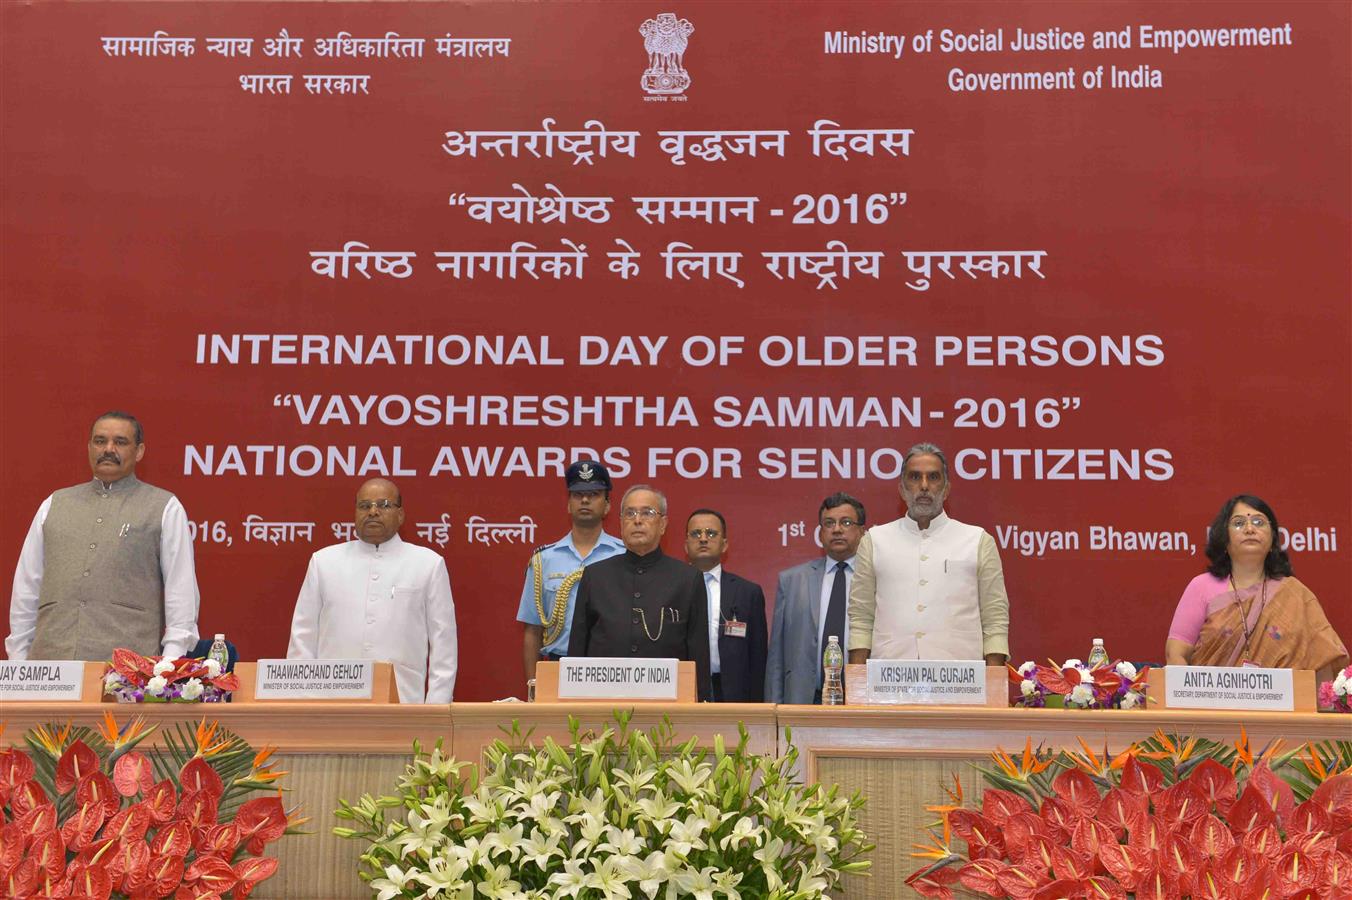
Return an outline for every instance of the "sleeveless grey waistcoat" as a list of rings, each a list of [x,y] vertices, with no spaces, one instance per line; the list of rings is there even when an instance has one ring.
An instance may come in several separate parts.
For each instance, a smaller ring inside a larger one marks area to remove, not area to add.
[[[145,655],[160,654],[165,622],[160,554],[161,523],[164,509],[172,494],[128,476],[106,488],[96,480],[55,492],[43,528],[44,563],[34,639],[29,659],[109,660],[113,649],[124,647]]]

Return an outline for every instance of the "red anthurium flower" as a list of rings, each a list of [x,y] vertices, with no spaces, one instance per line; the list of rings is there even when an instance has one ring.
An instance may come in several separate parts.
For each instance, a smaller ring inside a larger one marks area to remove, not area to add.
[[[982,812],[991,821],[1002,826],[1011,817],[1020,813],[1031,812],[1032,809],[1024,798],[1012,792],[999,789],[987,789],[984,794]]]
[[[150,759],[138,751],[130,751],[120,757],[114,765],[113,782],[118,792],[124,797],[132,797],[139,793],[148,794],[154,785],[152,767]]]
[[[1003,825],[1003,832],[1006,850],[1011,861],[1019,862],[1029,852],[1032,839],[1045,831],[1045,824],[1040,817],[1030,811],[1011,816]]]
[[[1120,846],[1110,828],[1106,825],[1094,819],[1082,819],[1076,824],[1071,837],[1071,846],[1076,850],[1091,859],[1099,855],[1102,848],[1113,846]]]
[[[1255,789],[1266,801],[1275,814],[1279,825],[1285,824],[1295,805],[1293,792],[1289,784],[1272,772],[1265,760],[1252,769],[1245,789]]]
[[[114,881],[125,885],[129,882],[135,883],[144,877],[145,868],[149,863],[151,856],[148,846],[142,840],[122,840],[104,859],[105,865]]]
[[[96,900],[108,900],[112,890],[112,879],[103,865],[90,865],[77,861],[71,865],[68,876],[71,887],[71,896]]]
[[[146,657],[124,648],[114,649],[112,656],[111,667],[125,678],[141,683],[154,675],[154,662]]]
[[[1192,842],[1191,836],[1184,832],[1178,831],[1171,833],[1166,837],[1162,846],[1153,853],[1154,862],[1158,867],[1172,871],[1179,879],[1181,886],[1187,886],[1191,881],[1193,876],[1200,868],[1205,858],[1203,853]]]
[[[186,821],[177,820],[167,824],[159,829],[151,840],[149,846],[153,855],[157,857],[170,857],[183,858],[191,847],[190,826]]]
[[[207,761],[201,757],[195,757],[184,765],[180,773],[180,783],[185,794],[200,791],[211,794],[214,798],[219,798],[224,791],[224,787],[220,777]]]
[[[1352,897],[1352,855],[1340,851],[1332,854],[1325,860],[1324,870],[1319,885],[1322,895],[1328,897]]]
[[[273,875],[278,868],[279,862],[276,858],[268,857],[246,857],[238,862],[233,868],[238,881],[234,891],[235,900],[246,900],[249,895],[257,884]]]
[[[216,856],[228,860],[232,857],[241,840],[239,827],[233,823],[205,826],[194,835],[194,846],[200,856]]]
[[[1243,791],[1227,817],[1230,827],[1238,833],[1247,832],[1262,828],[1269,824],[1277,824],[1277,817],[1273,808],[1258,789],[1251,782]]]
[[[1134,890],[1148,871],[1153,867],[1153,854],[1148,850],[1130,845],[1112,844],[1101,848],[1099,858],[1106,872],[1126,890]]]
[[[3,890],[3,895],[9,897],[24,897],[31,896],[39,882],[41,875],[41,871],[34,860],[26,857],[11,869],[0,886]]]
[[[1049,873],[1053,870],[1053,858],[1056,850],[1064,846],[1064,840],[1054,839],[1040,833],[1032,836],[1023,855],[1017,860],[1010,859],[1015,864]]]
[[[1076,817],[1072,808],[1067,802],[1055,797],[1044,797],[1040,808],[1039,813],[1044,822],[1059,829],[1068,835],[1072,833],[1076,821]]]
[[[1113,832],[1115,838],[1120,839],[1124,833],[1135,829],[1148,815],[1149,803],[1146,795],[1130,792],[1117,787],[1109,790],[1103,797],[1097,816],[1098,820],[1109,827]]]
[[[12,814],[16,820],[33,809],[41,806],[50,805],[51,801],[42,787],[36,780],[28,780],[15,787],[10,797],[10,806]]]
[[[64,874],[66,867],[66,848],[59,832],[54,829],[47,832],[32,843],[28,850],[28,858],[32,859],[45,876],[55,881]]]
[[[30,845],[45,833],[57,827],[57,814],[55,806],[50,804],[33,809],[18,818],[13,824],[17,826],[23,834],[26,845]]]
[[[104,837],[115,837],[124,841],[142,842],[150,825],[150,814],[142,804],[136,804],[128,807],[115,815],[106,823],[102,833]]]
[[[1120,787],[1126,791],[1147,796],[1154,796],[1162,789],[1164,776],[1161,770],[1150,763],[1141,761],[1137,757],[1133,756],[1128,759],[1124,765],[1120,782]]]
[[[110,857],[115,853],[119,841],[113,837],[92,841],[79,851],[76,857],[77,861],[82,862],[88,865],[106,866]]]
[[[1073,900],[1078,900],[1084,896],[1084,882],[1080,880],[1062,879],[1053,882],[1042,888],[1032,895],[1032,900]]]
[[[1334,830],[1340,834],[1352,827],[1352,772],[1346,772],[1327,779],[1318,786],[1310,799],[1329,813]]]
[[[1082,881],[1088,879],[1093,873],[1092,857],[1087,855],[1072,848],[1058,847],[1051,852],[1052,871],[1056,879],[1061,880]]]
[[[906,879],[906,883],[922,896],[942,900],[952,900],[953,894],[950,885],[959,879],[958,873],[950,866],[929,870],[921,869]]]
[[[146,794],[142,802],[149,813],[152,824],[157,826],[162,825],[173,819],[177,806],[177,796],[175,787],[170,780],[165,779],[152,787]]]
[[[1180,900],[1181,894],[1177,880],[1169,872],[1156,868],[1151,868],[1145,872],[1136,886],[1134,894],[1136,900]]]
[[[1320,833],[1331,834],[1333,830],[1332,818],[1329,812],[1312,800],[1308,800],[1294,808],[1287,821],[1287,829],[1289,834],[1297,834]]]
[[[1245,849],[1251,851],[1272,862],[1279,856],[1282,849],[1282,836],[1275,823],[1270,823],[1261,827],[1243,834],[1242,845]]]
[[[82,741],[77,739],[68,746],[59,758],[56,771],[55,784],[58,794],[65,795],[87,775],[100,771],[100,764],[97,754]]]
[[[1073,669],[1061,669],[1040,665],[1036,665],[1034,675],[1034,679],[1052,693],[1063,694],[1069,693],[1074,687],[1080,683],[1078,670]]]
[[[185,882],[194,882],[219,895],[231,890],[239,880],[231,866],[223,859],[213,856],[200,857],[189,866],[184,876]]]
[[[1272,866],[1272,875],[1275,887],[1279,889],[1283,897],[1315,887],[1323,873],[1323,867],[1306,853],[1298,848],[1285,849]]]
[[[1084,881],[1085,890],[1083,896],[1092,900],[1127,900],[1127,893],[1117,882],[1110,878],[1101,876],[1097,876]]]
[[[1067,769],[1056,776],[1052,783],[1052,787],[1058,797],[1069,806],[1072,814],[1076,818],[1088,818],[1097,815],[1101,801],[1099,793],[1091,778],[1080,769]]]
[[[1226,854],[1236,843],[1228,826],[1216,816],[1209,814],[1196,820],[1191,830],[1191,842],[1205,857],[1218,859]]]
[[[74,851],[82,850],[93,841],[106,818],[105,810],[101,802],[91,801],[79,807],[76,812],[61,825],[61,835],[68,849]]]
[[[276,797],[265,797],[250,800],[241,805],[235,817],[235,824],[239,827],[242,840],[247,841],[249,853],[256,856],[261,855],[265,844],[280,838],[285,831],[287,823],[284,807],[280,799]]]
[[[156,897],[163,897],[171,893],[180,885],[184,871],[184,859],[181,852],[170,855],[153,855],[146,868],[145,876],[149,887],[143,891]]]
[[[998,876],[1010,866],[1005,861],[990,859],[981,859],[964,866],[959,871],[959,879],[962,885],[969,890],[995,897],[1002,893],[998,883]]]
[[[35,766],[31,758],[24,752],[16,748],[10,748],[0,753],[0,786],[12,788],[32,779],[35,772]]]
[[[225,691],[238,691],[240,688],[240,683],[236,673],[223,673],[211,681],[219,689]]]
[[[13,869],[24,856],[24,852],[28,844],[24,830],[16,823],[8,823],[0,827],[0,875]]]
[[[1199,790],[1202,796],[1213,805],[1221,815],[1225,815],[1236,800],[1238,793],[1236,780],[1231,770],[1213,759],[1205,759],[1196,766],[1189,778]]]
[[[216,823],[217,819],[217,797],[206,791],[195,791],[184,794],[180,801],[176,816],[193,828]]]
[[[104,807],[105,817],[113,816],[121,807],[123,801],[111,779],[101,771],[94,771],[83,777],[78,784],[76,792],[76,803],[82,805],[93,802],[98,802]]]
[[[1000,887],[1012,900],[1029,900],[1043,887],[1050,883],[1050,879],[1045,872],[1034,870],[1021,866],[1012,866],[997,875],[997,881]]]
[[[1198,819],[1208,814],[1210,805],[1198,787],[1190,780],[1184,780],[1163,790],[1154,800],[1156,814],[1162,819],[1172,825],[1190,826]]]

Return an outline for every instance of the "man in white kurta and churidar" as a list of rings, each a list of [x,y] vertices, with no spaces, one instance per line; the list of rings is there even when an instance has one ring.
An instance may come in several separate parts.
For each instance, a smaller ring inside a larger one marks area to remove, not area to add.
[[[946,461],[940,448],[922,443],[907,452],[899,490],[908,507],[906,517],[870,529],[859,544],[849,603],[849,662],[862,663],[870,659],[984,659],[988,665],[1003,666],[1008,656],[1008,602],[998,550],[993,538],[984,529],[948,518],[942,508],[950,489]]]
[[[397,533],[405,518],[398,488],[385,479],[371,479],[357,493],[356,540],[321,549],[313,554],[294,611],[287,659],[368,659],[392,662],[401,703],[451,703],[457,670],[458,650],[455,614],[448,572],[443,558],[431,549],[404,543]]]

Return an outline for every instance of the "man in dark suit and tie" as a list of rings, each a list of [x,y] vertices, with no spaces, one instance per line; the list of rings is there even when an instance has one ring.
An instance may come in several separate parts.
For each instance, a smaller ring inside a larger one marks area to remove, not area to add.
[[[844,648],[848,632],[847,609],[850,584],[854,574],[854,556],[865,531],[865,508],[859,500],[845,493],[836,493],[824,499],[819,509],[819,540],[827,554],[779,573],[766,672],[764,699],[768,702],[788,704],[812,704],[821,702],[822,656],[829,637],[835,634]]]
[[[702,573],[709,602],[709,643],[712,678],[712,699],[717,702],[762,702],[764,698],[767,644],[767,630],[764,595],[760,586],[722,568],[722,558],[728,547],[726,520],[722,514],[712,509],[696,509],[687,519],[685,549],[688,562]]]

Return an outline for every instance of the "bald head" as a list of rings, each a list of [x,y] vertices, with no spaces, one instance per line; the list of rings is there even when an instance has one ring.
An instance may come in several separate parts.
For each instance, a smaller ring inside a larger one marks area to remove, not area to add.
[[[365,542],[377,545],[384,543],[396,535],[404,520],[404,512],[402,508],[402,498],[396,486],[389,480],[382,478],[373,478],[362,484],[357,493],[355,524],[357,537]]]

